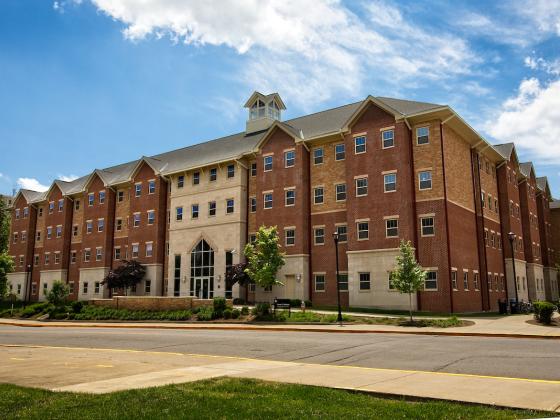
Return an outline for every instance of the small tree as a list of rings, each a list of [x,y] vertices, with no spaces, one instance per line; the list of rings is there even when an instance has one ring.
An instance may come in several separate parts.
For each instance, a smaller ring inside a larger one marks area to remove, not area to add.
[[[108,274],[102,282],[102,284],[107,286],[112,289],[116,288],[125,290],[125,294],[127,294],[128,288],[137,285],[144,277],[146,273],[145,267],[135,260],[123,260],[122,264],[114,270],[110,270]]]
[[[10,234],[10,210],[4,201],[0,199],[0,254],[8,251],[9,238]]]
[[[270,227],[261,226],[257,232],[255,242],[247,244],[244,251],[245,256],[247,260],[247,266],[244,271],[256,284],[262,287],[269,287],[276,284],[283,284],[276,279],[276,275],[279,269],[285,264],[284,257],[284,253],[280,252],[279,245],[279,238],[276,226]]]
[[[394,288],[403,294],[408,294],[409,296],[410,323],[413,321],[412,312],[412,294],[422,289],[426,278],[426,273],[417,262],[410,241],[401,241],[400,246],[400,252],[396,259],[396,268],[391,274],[391,282]]]
[[[4,252],[5,253],[0,253],[0,301],[6,297],[8,289],[8,279],[7,274],[14,270],[14,262],[11,256]]]
[[[52,304],[56,307],[60,307],[66,304],[68,300],[68,298],[70,291],[69,287],[60,281],[55,281],[51,289],[47,295],[47,301]]]

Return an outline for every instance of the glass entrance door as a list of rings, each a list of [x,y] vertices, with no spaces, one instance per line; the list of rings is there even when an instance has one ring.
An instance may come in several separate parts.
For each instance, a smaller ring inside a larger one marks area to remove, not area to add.
[[[194,278],[194,296],[200,299],[209,299],[213,298],[213,280],[210,278]]]

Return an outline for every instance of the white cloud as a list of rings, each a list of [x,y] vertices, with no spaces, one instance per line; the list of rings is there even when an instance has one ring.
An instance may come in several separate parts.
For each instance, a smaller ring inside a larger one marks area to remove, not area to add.
[[[551,61],[545,59],[541,57],[537,58],[531,56],[527,56],[524,60],[525,66],[533,70],[541,70],[551,75],[560,76],[560,59],[558,59]]]
[[[49,186],[44,185],[40,183],[37,179],[33,178],[27,178],[23,177],[16,180],[17,184],[20,188],[27,189],[34,191],[37,191],[42,192],[48,190]]]
[[[543,86],[535,77],[521,81],[517,95],[506,100],[502,105],[500,112],[495,119],[486,123],[486,131],[492,136],[501,142],[507,142],[514,141],[519,150],[529,159],[533,159],[543,164],[557,164],[560,159],[560,105],[560,79]]]
[[[278,91],[300,105],[320,102],[331,98],[335,92],[355,95],[372,74],[379,83],[405,88],[428,79],[432,80],[443,79],[469,73],[478,60],[465,41],[455,36],[423,30],[421,24],[409,22],[397,8],[377,0],[365,6],[365,17],[359,17],[337,0],[250,0],[238,1],[232,0],[189,2],[178,0],[91,0],[101,12],[125,24],[124,36],[135,42],[151,36],[158,38],[167,36],[175,42],[201,46],[208,45],[229,47],[244,57],[240,78],[247,87],[269,91]]]
[[[560,2],[553,0],[533,0],[529,3],[523,0],[517,0],[512,2],[513,9],[518,15],[530,20],[531,25],[535,29],[544,34],[555,35],[560,36]]]
[[[63,181],[70,182],[78,178],[78,176],[72,174],[67,176],[65,175],[59,174],[58,177],[58,179]]]

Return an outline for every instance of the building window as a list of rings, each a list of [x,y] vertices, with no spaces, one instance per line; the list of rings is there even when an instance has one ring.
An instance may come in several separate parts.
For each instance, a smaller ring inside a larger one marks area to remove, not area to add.
[[[339,290],[342,292],[347,292],[348,290],[348,274],[346,273],[339,273],[338,278]]]
[[[387,219],[386,222],[386,236],[387,238],[391,238],[398,237],[398,219]]]
[[[95,193],[89,193],[88,196],[88,206],[93,206],[94,204],[95,197]]]
[[[39,217],[42,217],[43,213],[43,207],[39,207]]]
[[[41,231],[37,231],[36,234],[36,241],[40,242],[41,240]]]
[[[323,148],[315,148],[313,151],[314,165],[318,165],[323,163]]]
[[[365,272],[363,273],[359,273],[359,289],[362,290],[370,290],[371,288],[370,274],[369,272]]]
[[[354,140],[355,154],[365,153],[366,151],[366,137],[364,136],[358,136],[360,137],[355,137]]]
[[[155,211],[153,210],[151,210],[147,212],[147,221],[148,225],[153,225],[155,221]]]
[[[96,248],[96,261],[101,261],[102,257],[102,248]]]
[[[210,171],[210,178],[209,178],[211,182],[213,182],[217,180],[217,168],[211,168]]]
[[[153,243],[151,242],[147,242],[145,246],[146,246],[146,251],[145,253],[146,257],[152,257],[153,253]]]
[[[156,190],[156,184],[155,180],[150,180],[148,183],[148,193],[150,194],[154,194]]]
[[[100,282],[95,282],[94,285],[94,294],[99,294],[100,292]]]
[[[80,200],[75,200],[74,204],[74,208],[77,212],[80,208]]]
[[[254,177],[257,175],[257,164],[256,162],[252,162],[251,165],[251,176]]]
[[[320,292],[325,291],[325,275],[321,274],[315,274],[314,276],[315,290],[316,292]]]
[[[366,178],[358,178],[355,180],[356,184],[356,195],[357,197],[364,196],[368,194],[368,179]]]
[[[15,210],[15,218],[18,219],[20,218],[20,210],[19,208]]]
[[[215,216],[216,214],[216,202],[214,201],[212,201],[208,203],[208,215],[211,216]]]
[[[339,243],[343,243],[347,242],[347,225],[339,225],[337,226],[336,227],[336,231],[338,235],[338,239]]]
[[[256,197],[251,197],[250,200],[250,209],[251,213],[255,213],[257,210],[257,201]]]
[[[358,240],[365,240],[369,239],[369,222],[358,222],[357,225],[358,236]]]
[[[286,151],[284,155],[285,157],[285,168],[292,167],[295,165],[295,151],[293,150],[289,150],[291,151]]]
[[[226,202],[226,214],[229,214],[234,213],[234,199],[227,199]]]
[[[77,237],[79,233],[79,227],[78,225],[74,225],[72,231],[72,235],[75,237]]]
[[[336,201],[345,201],[346,199],[346,184],[344,183],[340,183],[342,184],[336,184],[335,187],[336,197]]]
[[[21,242],[25,242],[27,237],[27,235],[26,231],[22,231],[21,234]]]
[[[82,291],[83,294],[87,294],[88,292],[88,282],[84,282],[83,284]]]
[[[39,263],[39,259],[40,259],[39,255],[34,255],[34,264],[36,267]]]
[[[57,226],[56,227],[56,238],[60,238],[62,235],[62,227],[63,226],[59,225]]]
[[[285,206],[291,206],[295,205],[295,191],[294,189],[290,189],[285,191]]]
[[[183,188],[184,186],[184,175],[179,175],[177,179],[177,188]]]
[[[420,127],[416,129],[416,135],[417,145],[420,145],[429,144],[429,128],[427,127]]]
[[[117,231],[121,231],[122,229],[122,220],[123,219],[120,218],[116,219],[116,229]]]
[[[99,202],[100,204],[104,204],[105,200],[105,191],[100,191],[99,194]]]
[[[291,246],[295,245],[295,229],[286,229],[285,232],[285,245],[287,246]]]
[[[54,202],[49,202],[49,214],[52,214],[54,211]]]
[[[44,256],[44,265],[48,265],[50,261],[50,253],[45,253]]]
[[[140,197],[142,192],[142,184],[140,183],[136,184],[135,185],[135,197]]]
[[[397,185],[397,175],[396,173],[393,173],[389,174],[385,174],[384,177],[384,191],[387,192],[391,192],[396,191]]]
[[[264,169],[265,172],[270,171],[273,169],[273,156],[271,155],[267,156],[263,157]]]
[[[132,244],[132,258],[138,258],[139,254],[139,244]]]
[[[123,202],[124,200],[124,191],[120,190],[117,193],[117,201],[119,202]]]
[[[423,237],[428,236],[433,236],[435,233],[434,221],[434,217],[422,217],[421,220],[421,234]]]
[[[91,234],[93,231],[93,222],[89,220],[87,221],[86,222],[86,234]],[[47,231],[47,238],[49,234],[48,228]]]
[[[271,209],[273,206],[273,197],[272,193],[268,193],[264,194],[264,208],[267,209]]]
[[[114,252],[114,259],[116,260],[120,260],[121,256],[121,248],[119,247],[115,247]]]
[[[84,262],[89,262],[91,257],[91,250],[89,248],[85,248],[87,249],[84,249]]]
[[[345,145],[342,143],[335,145],[335,160],[338,161],[345,160]]]
[[[382,148],[385,148],[383,149],[394,147],[394,130],[387,130],[382,132]]]
[[[15,232],[13,234],[13,242],[14,244],[17,243],[18,239],[18,234],[19,233]],[[49,228],[47,228],[47,232],[49,232]],[[50,239],[49,235],[48,237],[47,235],[48,239]]]
[[[324,201],[324,191],[323,187],[317,187],[315,188],[314,189],[314,204],[322,204]]]
[[[28,207],[24,207],[23,212],[23,217],[26,218],[28,217],[29,213],[29,209]]]
[[[145,286],[144,290],[145,294],[150,294],[151,292],[151,280],[145,280]]]
[[[425,284],[425,290],[437,290],[438,287],[437,282],[437,272],[435,271],[428,271],[426,275]]]
[[[199,205],[197,204],[192,204],[191,209],[191,216],[193,219],[197,219],[199,215]]]
[[[235,174],[235,165],[233,164],[231,164],[227,166],[227,178],[234,178]]]
[[[419,172],[419,189],[422,190],[427,190],[432,188],[432,178],[431,171],[421,171],[423,172]]]
[[[139,227],[140,225],[141,216],[140,213],[135,213],[133,216],[133,227]]]
[[[324,234],[325,236],[325,230],[322,226],[321,228],[314,228],[314,244],[316,245],[320,245],[324,244],[325,239]]]
[[[55,264],[59,264],[60,262],[60,252],[55,252],[54,257],[54,262]]]
[[[458,290],[457,281],[457,272],[456,270],[452,270],[451,274],[452,286],[453,290]]]
[[[98,232],[103,232],[104,228],[104,219],[98,219]]]
[[[463,271],[463,287],[465,291],[468,291],[469,289],[469,283],[468,276],[469,278],[468,271]],[[476,286],[475,287],[476,289]]]
[[[64,199],[59,199],[58,202],[58,211],[61,212],[63,211],[64,203]]]
[[[198,185],[200,182],[200,172],[197,171],[193,173],[193,177],[192,182],[193,180],[193,185]]]
[[[176,220],[178,221],[182,221],[183,217],[183,207],[177,207],[176,210]]]

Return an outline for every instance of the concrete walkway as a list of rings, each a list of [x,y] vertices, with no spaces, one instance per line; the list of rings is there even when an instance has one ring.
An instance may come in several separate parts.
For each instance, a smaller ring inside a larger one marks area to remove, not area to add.
[[[406,370],[371,368],[273,361],[221,356],[150,351],[17,345],[0,345],[0,382],[37,387],[58,391],[101,393],[187,382],[224,376],[250,378],[280,382],[330,387],[382,394],[461,401],[499,406],[560,412],[560,381],[526,379]]]
[[[513,316],[486,318],[461,318],[474,322],[473,326],[446,328],[426,327],[422,328],[414,327],[404,327],[388,325],[348,324],[341,326],[334,324],[288,324],[284,323],[276,324],[220,323],[182,322],[110,322],[94,321],[90,322],[66,321],[39,321],[4,319],[0,319],[0,324],[30,327],[39,327],[132,328],[181,329],[226,329],[230,330],[283,331],[325,332],[340,333],[386,333],[409,334],[467,336],[480,336],[518,338],[537,338],[560,339],[560,327],[555,327],[531,324],[525,322],[532,319],[532,315],[517,315]]]

